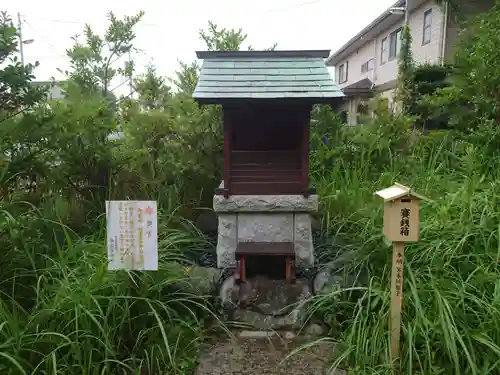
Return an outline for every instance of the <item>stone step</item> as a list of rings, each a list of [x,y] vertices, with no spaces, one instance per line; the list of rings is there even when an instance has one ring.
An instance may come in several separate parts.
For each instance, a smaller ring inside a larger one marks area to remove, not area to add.
[[[242,330],[237,333],[237,337],[241,339],[264,339],[275,338],[275,337],[284,339],[289,340],[294,340],[297,336],[295,332],[289,331],[273,331],[251,330]]]
[[[236,333],[237,337],[244,339],[264,339],[275,338],[275,337],[284,339],[289,340],[299,339],[300,340],[310,340],[318,338],[326,334],[326,329],[323,325],[316,323],[308,325],[301,330],[296,331],[288,330],[260,330],[242,329]]]

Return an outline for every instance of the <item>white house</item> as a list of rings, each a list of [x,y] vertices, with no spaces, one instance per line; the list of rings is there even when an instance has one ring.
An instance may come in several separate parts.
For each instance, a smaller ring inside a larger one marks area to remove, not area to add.
[[[394,106],[393,96],[398,70],[398,57],[401,46],[401,38],[404,21],[404,12],[398,12],[396,8],[405,8],[408,1],[408,20],[412,36],[411,50],[416,63],[442,63],[453,55],[453,47],[456,43],[459,31],[459,26],[458,22],[446,4],[438,5],[435,0],[399,0],[335,52],[328,58],[326,64],[335,68],[335,77],[337,82],[343,90],[346,98],[341,109],[347,112],[347,124],[356,126],[363,99],[377,93],[388,99],[389,107]],[[486,11],[490,6],[486,1],[469,1],[465,4],[467,15]]]

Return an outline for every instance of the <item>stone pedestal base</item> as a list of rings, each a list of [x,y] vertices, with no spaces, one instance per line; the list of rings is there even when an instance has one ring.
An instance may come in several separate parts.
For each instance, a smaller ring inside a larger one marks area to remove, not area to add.
[[[238,242],[293,242],[297,265],[314,265],[314,257],[310,213],[318,210],[318,198],[316,194],[306,198],[301,195],[241,195],[231,196],[227,199],[222,196],[216,195],[213,201],[214,210],[218,217],[217,267],[222,268],[235,267],[235,253]]]

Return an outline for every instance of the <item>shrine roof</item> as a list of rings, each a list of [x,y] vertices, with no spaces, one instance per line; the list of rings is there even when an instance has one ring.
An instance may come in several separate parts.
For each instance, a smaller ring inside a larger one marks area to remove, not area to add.
[[[215,103],[228,99],[287,99],[291,98],[304,99],[319,99],[319,100],[339,98],[344,96],[339,86],[334,83],[325,64],[325,60],[329,55],[329,50],[308,50],[304,51],[207,51],[197,52],[197,57],[204,60],[201,69],[200,77],[192,97],[200,102]]]

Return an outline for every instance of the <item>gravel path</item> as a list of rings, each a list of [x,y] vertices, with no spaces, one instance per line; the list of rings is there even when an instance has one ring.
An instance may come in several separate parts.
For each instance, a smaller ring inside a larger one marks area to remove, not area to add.
[[[200,359],[200,363],[194,375],[326,375],[328,367],[327,361],[331,359],[334,346],[332,343],[322,343],[296,353],[284,362],[285,357],[305,342],[297,338],[290,340],[278,337],[253,339],[245,338],[223,338],[219,337],[217,341],[214,341]],[[327,375],[343,375],[344,372],[338,371]]]

